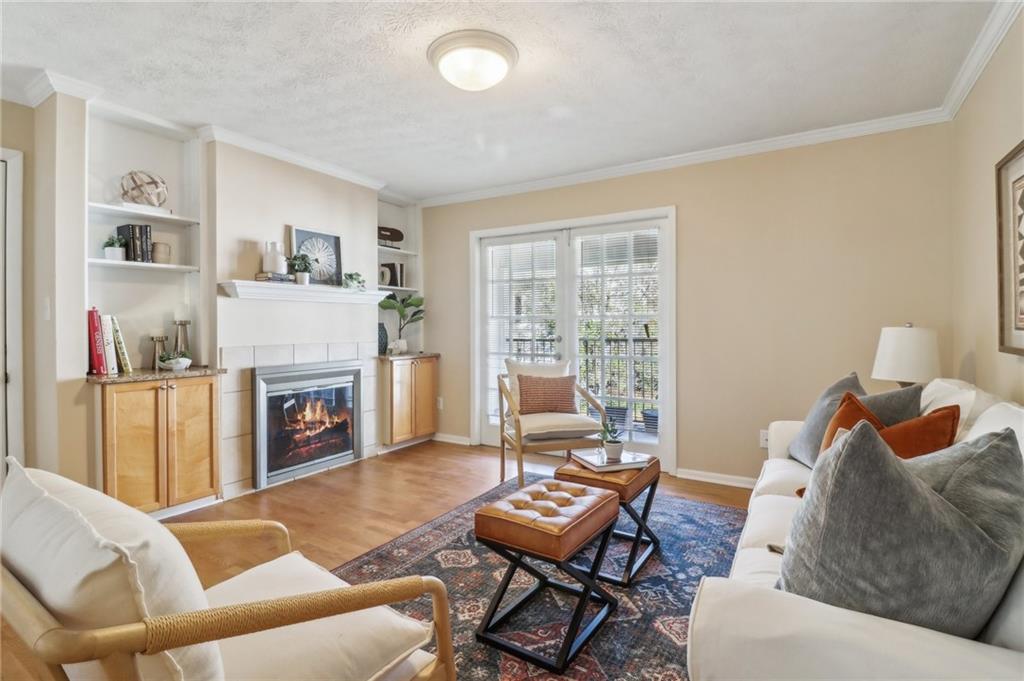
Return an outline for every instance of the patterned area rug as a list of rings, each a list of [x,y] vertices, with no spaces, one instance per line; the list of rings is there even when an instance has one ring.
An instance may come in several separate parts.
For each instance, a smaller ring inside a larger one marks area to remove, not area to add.
[[[454,643],[459,680],[513,681],[564,678],[591,681],[677,681],[686,679],[686,645],[691,601],[701,577],[727,575],[746,515],[743,510],[671,497],[659,493],[652,509],[650,525],[662,541],[661,552],[654,554],[629,589],[602,584],[619,599],[619,607],[578,656],[562,678],[475,641],[474,633],[508,563],[474,541],[473,514],[478,507],[512,493],[517,488],[513,479],[410,532],[333,570],[334,574],[353,584],[413,574],[434,575],[445,581],[451,599]],[[564,632],[577,599],[548,588],[503,626],[502,634],[526,647],[551,655]],[[606,568],[624,565],[627,542],[613,539],[605,563]],[[398,609],[420,619],[431,619],[429,598],[399,605]],[[506,598],[506,602],[535,582],[520,569]],[[620,511],[619,529],[631,529],[636,526]],[[528,483],[544,478],[529,474]],[[553,571],[549,566],[541,567],[547,574]]]

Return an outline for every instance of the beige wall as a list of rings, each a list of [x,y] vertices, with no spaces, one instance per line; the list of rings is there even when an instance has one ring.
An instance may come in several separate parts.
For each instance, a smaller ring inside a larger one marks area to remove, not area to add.
[[[427,292],[426,349],[442,353],[440,390],[445,400],[439,430],[456,435],[469,435],[469,231],[670,205],[677,206],[677,379],[673,401],[678,409],[677,466],[728,475],[755,476],[764,457],[758,446],[758,431],[774,419],[801,418],[822,387],[851,369],[868,378],[880,327],[910,321],[939,330],[946,371],[952,363],[949,191],[949,126],[937,125],[525,194],[425,209],[423,218]],[[888,387],[865,380],[869,388]]]
[[[35,256],[35,164],[34,141],[35,114],[33,108],[6,101],[0,101],[0,146],[23,152],[23,192],[22,201],[23,209],[22,228],[23,236],[22,263],[33,263]],[[22,317],[23,339],[24,401],[33,405],[36,398],[34,365],[35,357],[34,319],[37,312],[32,305],[24,304]],[[34,452],[36,448],[34,410],[25,409],[24,435],[26,452]],[[35,289],[34,267],[23,266],[22,287],[23,298],[26,302],[36,300]]]
[[[996,219],[994,165],[1024,138],[1024,16],[1016,22],[993,57],[952,124],[952,197],[954,301],[954,347],[955,371],[985,389],[1024,402],[1024,357],[998,352],[996,249]]]

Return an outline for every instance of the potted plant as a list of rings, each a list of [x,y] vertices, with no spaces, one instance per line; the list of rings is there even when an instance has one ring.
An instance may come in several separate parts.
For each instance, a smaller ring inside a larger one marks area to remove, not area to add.
[[[346,288],[352,288],[361,291],[365,290],[365,279],[359,272],[349,272],[343,274],[342,286]]]
[[[394,292],[379,302],[380,309],[396,311],[398,318],[398,339],[391,344],[391,350],[393,354],[407,352],[407,342],[402,336],[406,327],[422,320],[425,314],[423,306],[425,300],[422,296],[410,294],[399,298]]]
[[[308,285],[310,282],[310,274],[312,271],[313,263],[318,261],[303,253],[299,253],[287,259],[287,262],[290,268],[295,275],[297,284],[302,285]]]
[[[182,371],[188,368],[191,364],[191,357],[188,351],[179,352],[169,351],[160,354],[158,364],[159,368],[172,371]]]
[[[104,257],[109,260],[124,261],[126,257],[125,251],[126,244],[126,240],[122,235],[112,234],[106,240],[103,245],[104,249]]]
[[[616,424],[614,418],[610,417],[604,422],[602,430],[601,437],[607,460],[612,462],[621,460],[623,448],[623,443],[621,439],[621,433]]]

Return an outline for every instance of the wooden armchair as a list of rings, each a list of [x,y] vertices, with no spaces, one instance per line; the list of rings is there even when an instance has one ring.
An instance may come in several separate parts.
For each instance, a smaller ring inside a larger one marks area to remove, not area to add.
[[[64,627],[4,565],[2,572],[2,595],[3,617],[44,666],[47,681],[68,681],[62,665],[99,659],[109,679],[138,679],[138,673],[132,657],[136,654],[150,655],[175,648],[239,636],[430,595],[433,603],[433,623],[437,646],[436,658],[407,677],[408,681],[455,681],[455,673],[448,600],[444,584],[433,576],[413,576],[219,607],[196,611],[145,618],[133,623],[96,629],[75,630]],[[288,530],[280,523],[258,520],[169,524],[165,525],[189,551],[205,542],[229,539],[252,539],[273,542],[277,558],[291,552]],[[289,655],[288,650],[267,650],[267,655]],[[227,678],[233,678],[226,666]],[[384,678],[396,678],[389,672]]]
[[[573,449],[595,448],[601,445],[600,440],[592,435],[585,436],[575,435],[564,437],[532,437],[528,428],[524,428],[524,416],[520,414],[519,404],[508,383],[508,374],[500,374],[498,378],[499,397],[500,445],[500,477],[503,482],[506,477],[506,449],[510,448],[515,452],[517,460],[517,476],[519,488],[525,485],[523,457],[525,453],[547,452],[565,450],[567,458]],[[604,407],[588,389],[577,383],[576,390],[600,416],[600,422],[578,414],[576,420],[583,422],[590,421],[596,425],[599,430],[607,421],[607,415]],[[564,414],[559,416],[571,418],[575,416]],[[528,417],[546,415],[529,415]]]

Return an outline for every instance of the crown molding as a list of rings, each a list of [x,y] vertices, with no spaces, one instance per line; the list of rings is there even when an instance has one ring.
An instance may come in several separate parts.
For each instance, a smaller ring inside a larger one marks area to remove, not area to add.
[[[214,125],[208,125],[197,129],[199,139],[205,142],[214,141],[226,143],[340,179],[374,190],[379,191],[385,186],[385,182],[339,166],[308,156]]]
[[[1014,0],[1010,2],[997,2],[993,7],[974,44],[962,64],[947,94],[942,107],[950,119],[954,118],[1005,36],[1024,7],[1024,0]]]
[[[53,94],[58,93],[69,95],[88,101],[97,97],[102,93],[102,89],[89,83],[47,70],[42,70],[38,75],[26,84],[24,88],[20,90],[16,88],[11,91],[5,89],[4,98],[33,108],[37,107]]]
[[[802,132],[759,140],[680,154],[532,181],[428,198],[419,202],[422,207],[428,207],[473,201],[616,178],[780,150],[805,146],[943,122],[950,120],[943,108],[936,108],[922,111]]]
[[[406,207],[417,203],[417,200],[409,196],[390,189],[384,188],[379,191],[378,200],[399,206]]]

